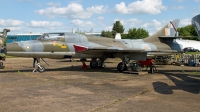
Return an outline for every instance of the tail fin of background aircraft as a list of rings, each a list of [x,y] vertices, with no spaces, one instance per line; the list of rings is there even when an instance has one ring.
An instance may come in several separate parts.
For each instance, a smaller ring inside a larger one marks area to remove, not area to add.
[[[179,23],[180,20],[179,19],[175,19],[177,20],[169,21],[171,22],[167,24],[162,28],[158,31],[152,35],[146,38],[144,38],[144,41],[149,42],[161,42],[161,39],[160,41],[159,37],[168,36],[168,37],[171,36],[171,37],[176,35],[177,31],[177,30]]]
[[[200,37],[200,14],[192,18],[192,26],[194,26],[197,32],[199,37]]]

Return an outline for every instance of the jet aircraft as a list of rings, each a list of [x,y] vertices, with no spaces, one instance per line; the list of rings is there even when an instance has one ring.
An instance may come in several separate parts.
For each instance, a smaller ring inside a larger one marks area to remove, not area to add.
[[[182,49],[186,48],[187,47],[192,47],[196,49],[200,50],[200,41],[193,40],[189,40],[182,38],[178,38],[174,37],[177,38],[172,41],[175,43],[176,43],[182,47]],[[199,38],[200,36],[200,14],[195,16],[192,18],[192,25],[196,30]]]
[[[25,57],[38,58],[52,58],[56,59],[69,58],[91,58],[90,67],[93,68],[103,67],[106,59],[111,58],[119,57],[122,61],[117,65],[117,69],[121,72],[127,70],[127,64],[129,64],[131,60],[146,60],[148,55],[157,55],[170,54],[175,53],[183,51],[182,50],[181,46],[173,42],[173,38],[169,38],[172,36],[166,36],[170,33],[169,24],[167,24],[154,34],[146,38],[142,39],[115,39],[103,37],[97,37],[86,35],[74,33],[61,32],[57,33],[45,33],[40,37],[36,40],[24,41],[11,43],[7,44],[7,54],[11,56]],[[176,27],[179,20],[175,20],[170,22],[173,27]],[[39,63],[39,71],[44,71],[45,69]]]

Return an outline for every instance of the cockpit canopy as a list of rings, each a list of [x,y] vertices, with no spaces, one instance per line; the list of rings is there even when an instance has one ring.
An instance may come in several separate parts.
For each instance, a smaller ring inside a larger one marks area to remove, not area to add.
[[[40,36],[37,40],[55,40],[64,39],[64,35],[66,34],[63,33],[44,33],[44,34]]]
[[[86,42],[88,41],[86,36],[81,34],[73,33],[45,33],[38,38],[36,39],[39,40],[50,40],[61,41],[65,41],[69,43],[73,43]]]

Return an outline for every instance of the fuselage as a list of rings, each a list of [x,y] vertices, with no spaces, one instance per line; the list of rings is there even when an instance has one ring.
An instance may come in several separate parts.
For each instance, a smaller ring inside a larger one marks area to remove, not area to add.
[[[102,37],[98,37],[79,34],[71,33],[48,33],[41,36],[41,37],[36,40],[26,41],[16,42],[7,44],[7,54],[13,56],[25,57],[44,58],[97,58],[102,57],[102,54],[97,54],[77,53],[75,52],[74,45],[78,45],[83,46],[90,48],[102,48],[106,47],[108,49],[122,49],[120,50],[127,49],[140,49],[145,51],[152,55],[152,51],[161,50],[159,51],[166,50],[173,50],[173,48],[176,50],[182,50],[178,44],[169,42],[164,43],[158,42],[146,42],[142,39],[115,39]],[[153,52],[156,54],[162,55],[162,53],[157,53],[159,52]],[[170,54],[168,53],[163,53],[164,54]]]

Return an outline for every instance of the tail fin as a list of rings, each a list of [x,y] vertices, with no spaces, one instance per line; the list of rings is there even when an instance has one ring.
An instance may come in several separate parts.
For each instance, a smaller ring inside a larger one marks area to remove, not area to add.
[[[170,27],[171,25],[170,30],[170,35],[168,36],[178,36],[178,34],[176,33],[178,33],[177,29],[180,21],[179,19],[175,19],[177,20],[170,21]]]
[[[200,37],[200,14],[192,18],[192,26],[194,26],[197,32],[199,37]]]
[[[180,20],[178,19],[174,19],[176,20],[171,21],[158,31],[152,35],[144,39],[144,41],[149,42],[160,42],[160,41],[159,37],[164,36],[175,36],[177,32],[177,30],[179,23]]]

